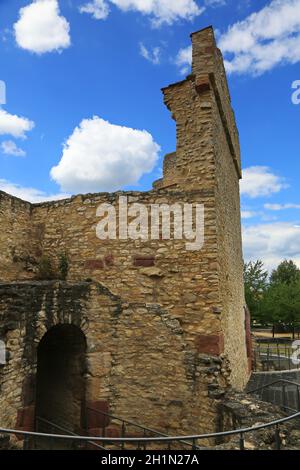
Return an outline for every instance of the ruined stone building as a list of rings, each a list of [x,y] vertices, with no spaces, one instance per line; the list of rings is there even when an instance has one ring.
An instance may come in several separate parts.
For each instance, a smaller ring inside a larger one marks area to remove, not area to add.
[[[239,139],[221,54],[216,45],[212,27],[192,34],[193,54],[192,73],[184,80],[163,89],[165,102],[176,122],[177,136],[176,152],[165,157],[163,178],[155,182],[151,191],[107,193],[80,195],[61,201],[30,204],[0,191],[0,339],[6,343],[7,363],[0,366],[0,426],[34,430],[36,417],[41,417],[75,431],[96,430],[103,425],[101,416],[93,413],[89,408],[106,411],[173,435],[217,430],[217,407],[223,390],[230,386],[241,391],[248,380],[250,371],[249,324],[244,308],[243,271],[240,212],[239,182],[241,175]],[[186,249],[186,240],[169,239],[129,240],[117,239],[98,240],[95,229],[98,223],[97,208],[103,202],[118,205],[119,196],[128,196],[128,205],[138,201],[148,207],[152,204],[175,204],[179,202],[205,205],[205,241],[202,250],[190,251]],[[67,259],[67,278],[62,280],[59,275],[41,280],[38,273],[41,260],[50,259],[57,272],[62,253]],[[117,433],[117,427],[106,432]]]

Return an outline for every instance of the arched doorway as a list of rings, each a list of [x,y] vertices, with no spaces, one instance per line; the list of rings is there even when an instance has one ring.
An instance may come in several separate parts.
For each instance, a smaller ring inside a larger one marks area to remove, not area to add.
[[[85,399],[86,350],[86,341],[85,336],[79,327],[71,324],[63,324],[52,327],[42,338],[38,347],[37,364],[36,412],[37,428],[41,432],[62,433],[46,422],[52,423],[73,432],[78,432],[81,422],[81,412]]]

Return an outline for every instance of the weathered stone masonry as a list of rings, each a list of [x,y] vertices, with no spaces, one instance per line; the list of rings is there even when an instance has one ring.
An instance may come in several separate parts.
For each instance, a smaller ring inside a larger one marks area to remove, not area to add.
[[[154,189],[148,192],[106,193],[76,196],[68,200],[32,205],[0,192],[0,281],[0,334],[7,344],[10,357],[7,364],[0,370],[0,407],[1,425],[13,426],[24,419],[24,407],[33,417],[37,396],[37,351],[41,340],[55,325],[72,324],[78,327],[86,338],[85,392],[81,402],[84,409],[87,403],[105,403],[114,414],[129,418],[159,430],[175,433],[198,432],[217,429],[216,409],[222,390],[230,385],[241,390],[247,382],[249,373],[246,342],[240,220],[239,183],[241,172],[238,136],[221,55],[216,46],[212,28],[208,28],[192,35],[193,49],[193,73],[185,80],[162,90],[177,127],[177,151],[165,158],[163,179],[154,183]],[[96,209],[102,202],[117,204],[120,195],[127,195],[129,203],[139,202],[145,205],[184,202],[205,205],[205,244],[201,251],[186,251],[185,240],[98,240],[95,230],[97,224]],[[69,261],[68,282],[39,282],[35,280],[39,259],[46,254],[56,263],[60,253],[66,253]],[[83,427],[82,416],[77,409],[72,424],[74,428]]]

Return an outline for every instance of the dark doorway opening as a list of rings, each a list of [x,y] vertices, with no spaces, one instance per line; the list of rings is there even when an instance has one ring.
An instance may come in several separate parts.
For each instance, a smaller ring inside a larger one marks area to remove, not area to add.
[[[86,341],[85,336],[78,326],[67,324],[61,324],[50,329],[43,337],[38,347],[37,374],[36,405],[36,412],[37,430],[41,432],[46,432],[56,434],[66,434],[62,429],[76,433],[80,430],[82,409],[85,402],[85,392],[86,386],[85,382],[86,366]]]

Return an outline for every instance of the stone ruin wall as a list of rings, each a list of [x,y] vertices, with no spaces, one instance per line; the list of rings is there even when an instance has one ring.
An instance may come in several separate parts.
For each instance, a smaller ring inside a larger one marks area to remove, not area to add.
[[[239,181],[241,177],[241,162],[238,132],[232,107],[221,52],[217,49],[212,28],[208,28],[192,35],[193,51],[193,60],[192,75],[186,80],[164,89],[165,101],[176,121],[177,129],[177,148],[176,155],[171,157],[173,166],[171,172],[168,165],[164,170],[164,178],[158,182],[158,187],[175,188],[184,184],[186,188],[204,187],[212,190],[215,210],[215,224],[218,256],[215,268],[218,274],[221,321],[225,340],[225,351],[234,366],[231,373],[232,383],[241,389],[245,384],[246,370],[251,371],[251,359],[249,349],[245,355],[244,342],[245,328],[247,337],[249,336],[249,325],[245,321],[244,309],[243,262],[242,250]]]
[[[247,354],[240,354],[244,347],[244,334],[246,330],[246,342],[248,337],[250,325],[247,324],[247,317],[243,314],[245,307],[243,275],[243,260],[241,230],[236,228],[241,226],[241,216],[239,180],[241,176],[241,160],[238,133],[232,108],[221,54],[216,48],[215,53],[215,65],[217,73],[208,77],[212,96],[211,104],[214,118],[213,137],[213,142],[215,158],[215,168],[216,188],[215,199],[217,218],[216,216],[218,238],[220,275],[220,296],[222,300],[223,313],[222,318],[222,327],[225,337],[225,352],[229,359],[230,363],[236,365],[231,370],[232,382],[242,388],[244,384],[244,377],[240,375],[239,371],[244,370],[251,372],[251,350],[247,349]],[[195,40],[194,52],[197,58],[197,44],[205,44],[205,40],[199,41]],[[226,93],[221,92],[226,89]]]
[[[171,194],[165,192],[125,193],[132,202],[137,201],[149,208],[151,204],[175,203],[179,200],[185,202],[196,201],[206,204],[206,241],[202,251],[186,251],[186,240],[151,240],[147,242],[128,240],[99,240],[96,236],[96,227],[98,220],[96,216],[97,207],[102,203],[109,202],[117,206],[121,193],[79,196],[73,200],[46,205],[39,205],[34,212],[34,218],[44,225],[43,252],[55,258],[61,252],[66,252],[70,260],[69,280],[78,280],[91,278],[104,284],[114,293],[127,301],[135,301],[160,304],[182,322],[191,339],[194,340],[198,334],[214,334],[221,330],[219,316],[214,314],[214,310],[220,307],[218,295],[218,280],[215,270],[217,255],[215,232],[215,214],[211,193],[206,191],[189,193],[179,191]]]
[[[154,203],[175,203],[179,200],[185,202],[196,201],[205,205],[205,245],[201,251],[186,251],[185,241],[152,240],[146,243],[129,240],[124,241],[114,240],[101,241],[96,236],[96,227],[97,223],[96,210],[101,203],[109,202],[117,205],[121,193],[78,196],[71,200],[41,204],[33,207],[31,219],[34,232],[42,236],[41,240],[36,239],[36,245],[43,254],[48,256],[56,263],[61,253],[66,253],[69,260],[69,271],[68,280],[75,281],[90,279],[103,283],[115,294],[120,296],[126,301],[135,302],[158,303],[180,321],[190,342],[199,353],[221,355],[224,351],[223,339],[227,348],[231,338],[236,340],[236,334],[232,335],[225,330],[227,312],[230,307],[225,306],[229,287],[222,298],[222,284],[219,277],[221,264],[219,260],[221,251],[217,244],[216,221],[213,192],[207,191],[178,192],[122,193],[127,195],[130,201],[139,201],[148,207]],[[30,264],[30,272],[26,272],[27,264],[22,272],[18,262],[18,271],[21,280],[33,276],[32,265],[36,267],[38,260]],[[236,332],[239,325],[233,315],[231,328]],[[240,341],[245,341],[244,325],[240,329]],[[232,383],[240,388],[245,384],[237,380]],[[243,300],[237,308],[238,313],[243,312]],[[16,270],[13,260],[11,277],[15,276]],[[242,323],[244,317],[239,315]]]
[[[32,263],[39,254],[35,249],[34,243],[35,235],[31,217],[32,213],[32,205],[26,202],[0,191],[0,280],[13,280],[23,278],[30,278],[33,274],[33,268]]]
[[[0,284],[0,303],[2,319],[0,334],[5,337],[9,353],[8,363],[0,372],[0,401],[1,425],[13,428],[33,429],[37,363],[37,346],[49,328],[59,324],[72,324],[78,326],[85,335],[87,341],[86,388],[86,403],[104,402],[108,404],[111,413],[172,434],[178,434],[217,429],[217,399],[222,398],[227,382],[221,359],[199,355],[189,343],[180,323],[158,305],[141,303],[124,303],[98,283],[28,282],[12,284]],[[79,419],[74,429],[78,433],[81,424]],[[109,432],[117,432],[116,428],[110,427]]]
[[[177,137],[177,152],[166,157],[164,168],[164,178],[154,184],[154,190],[148,192],[104,193],[74,197],[64,201],[31,205],[0,192],[0,221],[2,230],[0,234],[0,281],[35,279],[40,255],[48,255],[55,263],[61,253],[66,253],[69,260],[68,283],[80,282],[89,279],[102,284],[115,296],[131,305],[132,318],[123,316],[121,322],[113,315],[105,326],[105,331],[119,329],[118,340],[123,355],[113,373],[120,388],[115,399],[109,394],[103,374],[94,389],[101,396],[107,396],[114,411],[122,416],[135,418],[129,411],[128,404],[136,402],[136,395],[141,397],[137,411],[139,421],[154,427],[167,420],[167,415],[174,424],[179,418],[176,402],[181,402],[181,430],[198,432],[215,429],[216,401],[209,397],[209,383],[214,376],[224,386],[228,383],[241,390],[247,382],[249,375],[246,345],[239,195],[240,160],[237,131],[220,54],[216,48],[212,29],[208,28],[192,36],[193,44],[193,74],[183,81],[164,89],[165,101],[176,121]],[[99,241],[96,236],[96,209],[102,203],[117,204],[119,196],[127,195],[129,203],[138,202],[146,205],[182,202],[205,204],[205,244],[201,251],[186,251],[185,241],[163,240],[142,241],[122,240]],[[146,369],[151,374],[156,370],[154,364],[161,363],[162,349],[159,345],[168,336],[151,305],[159,305],[169,320],[176,323],[181,333],[169,338],[164,345],[165,364],[172,364],[164,370],[165,382],[162,376],[148,390],[145,384],[139,389],[132,385],[147,380]],[[127,354],[131,358],[130,374],[134,374],[131,365],[146,354],[138,346],[133,357],[130,349],[141,343],[145,349],[144,334],[146,339],[148,328],[150,333],[145,362],[136,379],[124,378],[122,361]],[[35,367],[34,362],[24,367],[16,354],[17,365],[10,369],[11,378],[6,378],[10,388],[18,375],[15,370],[21,371],[17,392],[12,389],[11,394],[20,395],[22,377]],[[106,341],[94,361],[99,363],[112,354],[114,341]],[[150,406],[148,418],[145,409],[160,390],[165,397],[171,396],[175,400],[158,401],[161,411]],[[95,326],[90,336],[100,341],[104,329]],[[193,380],[187,372],[187,357],[192,357],[193,367]],[[19,338],[21,350],[27,334],[23,328]],[[89,306],[92,320],[98,310]],[[176,382],[171,380],[170,372],[176,375]],[[162,421],[153,423],[156,414]],[[105,372],[110,377],[110,364]],[[18,344],[12,335],[13,345]],[[143,307],[132,307],[138,303]]]

